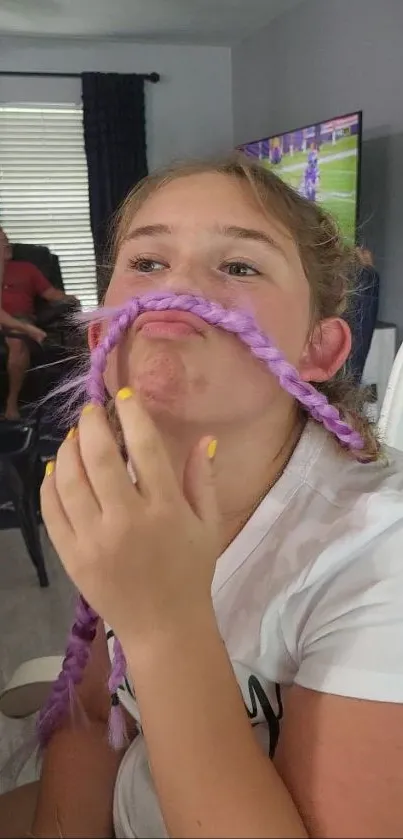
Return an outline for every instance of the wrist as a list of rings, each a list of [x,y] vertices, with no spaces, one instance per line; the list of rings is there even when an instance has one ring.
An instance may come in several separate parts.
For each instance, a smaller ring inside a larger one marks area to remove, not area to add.
[[[121,639],[122,646],[131,669],[140,667],[145,663],[163,658],[179,648],[192,647],[202,643],[206,636],[218,634],[218,628],[212,600],[201,605],[199,609],[186,609],[176,613],[174,620],[168,623],[164,622],[147,633],[133,635],[129,633]]]

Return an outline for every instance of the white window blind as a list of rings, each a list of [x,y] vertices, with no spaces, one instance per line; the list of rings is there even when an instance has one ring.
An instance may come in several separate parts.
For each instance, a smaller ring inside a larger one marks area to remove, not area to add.
[[[10,241],[45,245],[59,257],[65,290],[79,298],[85,310],[97,305],[97,292],[94,248],[90,225],[87,164],[84,145],[82,108],[59,105],[8,105],[0,105],[0,225],[5,229]]]

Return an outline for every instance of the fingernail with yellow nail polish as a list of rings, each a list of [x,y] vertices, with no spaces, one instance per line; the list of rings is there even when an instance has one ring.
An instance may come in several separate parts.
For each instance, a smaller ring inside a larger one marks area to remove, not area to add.
[[[217,448],[217,440],[213,438],[208,445],[207,449],[208,459],[213,460],[215,456]]]
[[[49,461],[46,463],[46,467],[45,472],[46,476],[50,476],[54,472],[55,466],[55,462],[53,461]]]
[[[87,403],[82,410],[82,415],[85,415],[89,413],[94,409],[94,405],[91,403]]]
[[[66,436],[66,440],[70,440],[74,438],[75,437],[77,432],[75,427],[74,427],[72,428],[71,428]]]
[[[134,395],[133,390],[129,387],[122,387],[117,393],[116,398],[120,401],[124,401],[130,398]]]

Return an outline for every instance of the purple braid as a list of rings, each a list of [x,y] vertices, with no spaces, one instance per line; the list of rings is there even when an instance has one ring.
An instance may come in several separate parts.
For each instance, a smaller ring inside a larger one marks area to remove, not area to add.
[[[87,379],[87,385],[86,389],[89,400],[99,405],[103,405],[105,400],[105,388],[103,379],[108,356],[118,343],[122,336],[132,324],[140,312],[139,302],[134,299],[113,317],[109,330],[105,338],[91,354],[91,364]]]
[[[115,635],[113,645],[113,652],[111,674],[108,682],[108,686],[111,697],[111,712],[109,722],[109,742],[114,749],[118,750],[124,746],[127,741],[125,723],[121,707],[119,701],[118,690],[124,681],[127,669],[126,659],[120,643]]]
[[[98,616],[81,595],[77,604],[75,618],[71,631],[61,672],[53,687],[47,702],[39,715],[38,726],[38,734],[40,746],[44,748],[49,741],[53,733],[64,720],[70,705],[70,699],[74,692],[75,686],[81,682],[83,672],[87,664],[90,652],[90,646],[95,636]]]
[[[78,393],[98,405],[103,405],[106,397],[104,377],[108,356],[140,314],[153,311],[179,310],[193,313],[209,324],[236,335],[278,380],[282,388],[297,400],[316,421],[320,423],[337,438],[343,446],[357,452],[364,446],[360,436],[340,415],[337,409],[309,383],[303,381],[295,367],[288,363],[270,339],[259,328],[254,318],[250,314],[237,310],[229,310],[212,301],[192,295],[161,292],[130,299],[122,307],[112,310],[102,309],[88,319],[109,322],[109,328],[106,335],[91,354],[89,370],[83,378],[76,379],[70,387],[78,387]],[[80,598],[62,670],[54,686],[48,701],[39,718],[39,739],[42,746],[47,744],[53,732],[61,723],[68,712],[70,694],[81,680],[89,655],[90,644],[95,636],[98,616],[84,600]],[[117,692],[126,674],[126,661],[119,641],[115,637],[111,673],[108,686],[111,697],[111,712],[109,728],[109,740],[114,749],[119,749],[125,744],[125,726]],[[70,386],[64,386],[63,393],[68,390]]]

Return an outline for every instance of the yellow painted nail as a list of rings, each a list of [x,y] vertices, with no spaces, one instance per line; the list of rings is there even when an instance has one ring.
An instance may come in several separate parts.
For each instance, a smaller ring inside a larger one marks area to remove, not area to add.
[[[134,395],[133,390],[129,387],[122,387],[117,393],[116,398],[120,401],[124,401],[130,398]]]
[[[84,415],[88,414],[94,409],[94,405],[91,403],[87,403],[82,410],[82,415]]]
[[[69,431],[66,436],[66,440],[70,440],[74,438],[75,437],[77,432],[75,427],[72,427]]]
[[[46,464],[45,472],[46,476],[50,476],[54,472],[55,466],[55,461],[48,461]]]
[[[216,453],[217,447],[217,440],[213,438],[208,445],[207,450],[208,457],[210,460],[214,459]]]

